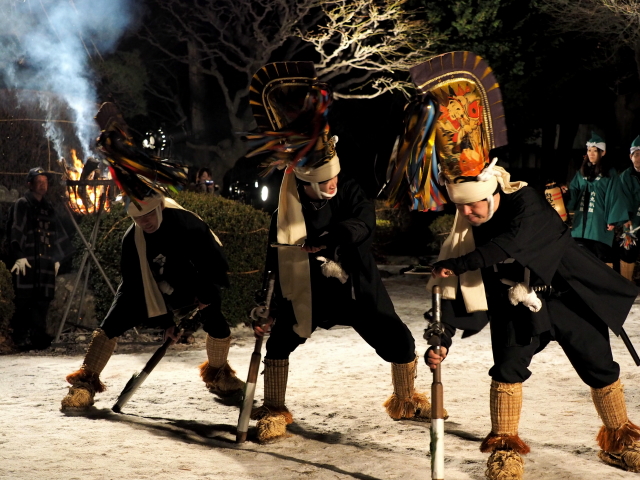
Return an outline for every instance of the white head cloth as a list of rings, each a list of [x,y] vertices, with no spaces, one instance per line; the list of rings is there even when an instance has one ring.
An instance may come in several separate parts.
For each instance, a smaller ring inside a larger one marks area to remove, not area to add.
[[[139,259],[143,283],[148,318],[159,316],[167,313],[166,305],[159,288],[150,269],[146,255],[146,243],[143,230],[137,223],[134,223],[134,239]],[[154,195],[145,198],[144,200],[139,202],[142,209],[138,209],[132,202],[128,205],[127,214],[133,218],[143,216],[155,210],[158,218],[158,229],[162,222],[162,212],[163,208],[174,208],[186,210],[174,200],[160,195]],[[215,234],[211,231],[211,233],[218,244],[222,246],[221,242]]]
[[[285,173],[280,190],[277,220],[277,242],[284,244],[303,244],[307,236],[305,223],[296,183],[294,176],[305,182],[314,183],[320,183],[329,180],[338,175],[340,168],[339,160],[336,154],[330,161],[315,169],[310,169],[303,167],[295,168],[292,173]],[[310,338],[312,329],[312,317],[311,292],[309,258],[308,253],[300,249],[286,248],[281,248],[278,252],[279,276],[281,289],[284,297],[292,302],[297,324],[292,328],[301,338]]]
[[[599,149],[603,151],[606,151],[606,143],[604,142],[592,142],[588,141],[586,144],[587,148],[593,147],[597,147]]]
[[[511,182],[509,173],[501,167],[497,166],[497,157],[492,162],[478,175],[476,181],[453,184],[448,182],[446,186],[450,199],[457,204],[465,204],[485,200],[489,202],[491,211],[493,204],[493,195],[499,185],[501,190],[508,195],[527,185],[526,182]],[[451,232],[443,244],[438,257],[438,261],[459,257],[472,252],[475,248],[475,243],[471,226],[467,220],[456,211],[453,228]],[[480,270],[466,272],[460,275],[460,285],[467,312],[483,311],[487,310],[486,296]],[[430,291],[434,285],[440,285],[443,289],[443,298],[452,300],[456,298],[458,279],[457,275],[444,278],[431,278],[426,288]]]
[[[633,146],[631,147],[630,148],[630,154],[633,154],[635,151],[640,150],[640,146]]]

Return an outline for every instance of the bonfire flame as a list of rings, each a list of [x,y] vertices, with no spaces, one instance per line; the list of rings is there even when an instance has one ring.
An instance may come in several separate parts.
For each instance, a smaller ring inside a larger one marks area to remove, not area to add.
[[[70,153],[72,162],[71,166],[64,158],[60,160],[65,169],[67,184],[67,190],[70,206],[75,212],[83,214],[89,214],[99,212],[101,205],[104,210],[109,210],[111,205],[111,200],[110,189],[113,189],[113,182],[108,172],[105,176],[101,177],[100,163],[89,156],[85,164],[78,158],[75,150],[71,148]]]

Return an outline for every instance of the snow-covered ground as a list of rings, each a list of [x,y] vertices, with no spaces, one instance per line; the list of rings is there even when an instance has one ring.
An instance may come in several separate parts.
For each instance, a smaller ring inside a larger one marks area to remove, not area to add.
[[[367,479],[430,479],[429,424],[389,419],[381,405],[392,391],[390,369],[352,329],[341,328],[317,333],[291,356],[287,404],[297,422],[290,427],[291,437],[270,445],[259,445],[250,438],[244,445],[234,443],[238,408],[220,403],[207,391],[198,376],[197,366],[205,359],[204,343],[201,336],[195,346],[173,348],[119,415],[110,409],[131,374],[142,367],[153,351],[148,346],[130,354],[131,347],[121,346],[102,373],[109,390],[97,396],[95,407],[83,416],[64,416],[58,409],[66,390],[64,375],[78,368],[83,357],[52,352],[41,355],[20,354],[0,357],[0,479],[155,479]],[[640,474],[631,474],[600,463],[594,438],[600,425],[587,387],[583,385],[556,343],[534,358],[531,379],[526,382],[520,435],[532,448],[525,461],[525,479],[548,479],[640,478]],[[479,334],[464,340],[456,339],[450,355],[442,367],[446,406],[451,418],[445,423],[446,479],[483,479],[486,455],[479,452],[480,442],[490,429],[488,400],[490,380],[486,372],[492,364],[488,328]],[[400,316],[411,327],[421,355],[427,347],[422,335],[426,322],[421,318],[429,300],[423,276],[394,276],[385,280]],[[621,365],[631,419],[640,422],[640,370],[634,365],[621,340],[612,339],[615,358]],[[230,362],[244,379],[254,342],[247,328],[235,332],[237,339],[230,352]],[[640,306],[635,305],[625,329],[640,347]],[[417,383],[419,389],[428,391],[432,377],[421,362]],[[256,399],[262,401],[262,382],[260,378]]]

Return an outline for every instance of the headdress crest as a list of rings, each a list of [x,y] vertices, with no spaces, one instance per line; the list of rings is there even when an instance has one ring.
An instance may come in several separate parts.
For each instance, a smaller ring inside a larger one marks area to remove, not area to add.
[[[249,148],[248,158],[268,151],[273,154],[263,163],[266,175],[274,170],[286,168],[289,173],[296,167],[305,167],[312,169],[319,167],[335,156],[335,142],[329,137],[328,109],[332,101],[331,91],[327,85],[318,82],[313,62],[276,62],[264,66],[253,77],[250,88],[250,104],[260,132],[245,135]]]
[[[457,51],[440,55],[410,69],[412,80],[418,91],[418,96],[405,109],[405,127],[394,163],[394,171],[389,184],[390,191],[389,202],[394,205],[404,202],[409,193],[412,209],[420,210],[440,210],[445,201],[437,187],[437,182],[453,184],[477,180],[479,175],[490,165],[489,152],[493,149],[507,144],[507,131],[499,86],[491,69],[481,57],[466,51]]]

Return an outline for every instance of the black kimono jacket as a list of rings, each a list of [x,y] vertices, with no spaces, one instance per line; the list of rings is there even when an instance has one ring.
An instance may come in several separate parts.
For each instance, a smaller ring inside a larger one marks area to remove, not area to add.
[[[468,270],[481,269],[488,296],[499,295],[505,302],[507,286],[500,283],[500,277],[523,282],[524,266],[531,271],[530,286],[552,286],[551,295],[560,294],[569,288],[618,336],[638,292],[637,287],[598,259],[586,249],[577,245],[571,236],[569,228],[543,197],[530,187],[525,187],[511,194],[500,193],[500,204],[491,220],[473,229],[476,250],[465,256],[444,261],[458,274]],[[490,319],[492,302],[489,297],[489,312],[478,312],[467,314],[459,288],[455,301],[443,301],[443,321],[450,325],[467,331],[466,335],[481,330]],[[522,321],[532,322],[532,335],[549,330],[550,320],[544,295],[539,295],[542,299],[542,309],[535,313],[522,307]],[[510,267],[507,262],[509,258],[514,260]]]
[[[26,258],[31,266],[26,268],[26,275],[16,275],[16,295],[20,298],[29,298],[45,300],[50,300],[54,297],[55,285],[55,262],[62,262],[66,255],[70,254],[72,249],[70,240],[56,215],[52,205],[44,198],[39,202],[29,190],[25,196],[17,200],[13,207],[13,216],[11,230],[8,234],[11,240],[11,252],[14,259]]]
[[[330,301],[336,303],[353,300],[358,303],[358,312],[363,315],[375,315],[380,312],[395,316],[395,310],[381,279],[380,274],[371,251],[376,222],[374,206],[354,180],[340,180],[336,197],[320,202],[313,202],[307,199],[301,188],[299,190],[307,232],[307,239],[315,245],[326,245],[327,249],[309,255],[312,296],[312,321],[314,325],[329,328],[337,324],[350,325],[337,314],[331,318],[318,318],[318,313],[323,305]],[[330,259],[339,261],[350,278],[343,285],[335,278],[327,278],[322,274],[317,256],[323,256]],[[266,271],[278,272],[278,248],[268,248],[266,267]],[[277,212],[274,212],[270,228],[269,243],[277,242]],[[276,280],[276,305],[282,306],[284,301],[280,288],[279,278]]]
[[[213,305],[220,316],[220,287],[228,287],[228,265],[222,249],[214,239],[206,223],[189,211],[166,207],[162,212],[163,219],[159,229],[151,234],[145,234],[146,254],[152,274],[157,283],[164,282],[174,290],[169,294],[162,293],[169,309],[177,309],[194,303],[196,298],[202,303]],[[123,236],[121,264],[122,280],[111,308],[104,321],[118,321],[119,316],[127,317],[136,316],[138,321],[151,326],[166,327],[171,326],[171,316],[156,317],[162,321],[147,320],[146,305],[138,252],[135,245],[133,224]]]

